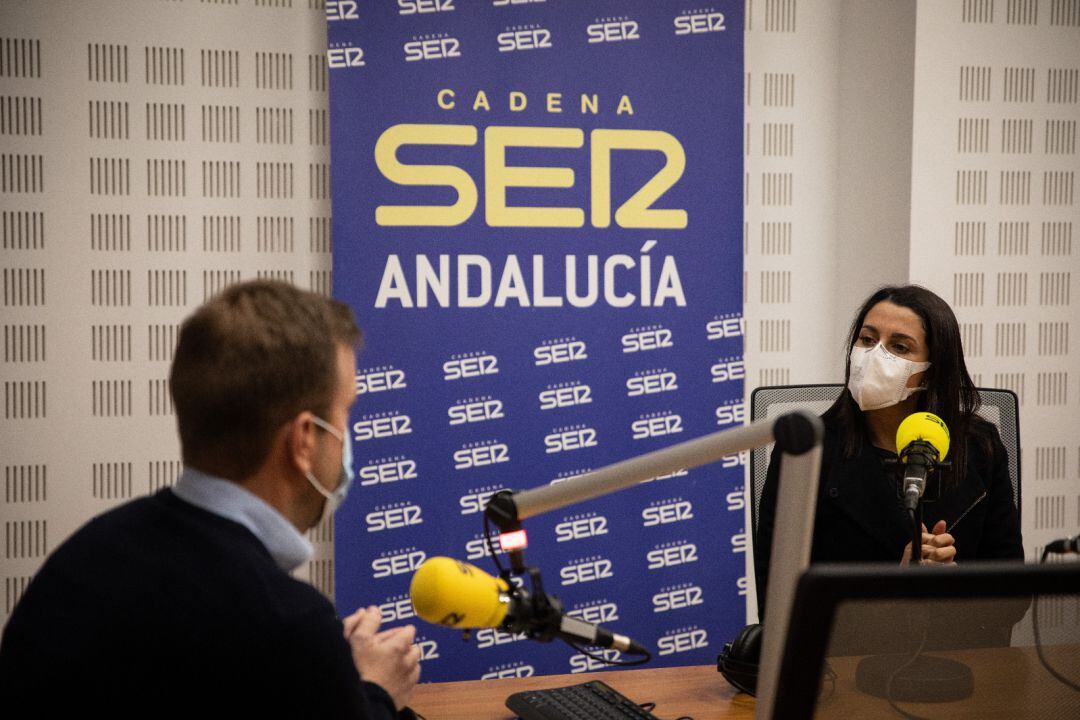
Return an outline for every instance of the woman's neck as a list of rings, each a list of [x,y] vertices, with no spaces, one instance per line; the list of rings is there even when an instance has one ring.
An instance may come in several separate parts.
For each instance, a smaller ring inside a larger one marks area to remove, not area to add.
[[[898,404],[885,408],[863,412],[866,422],[871,443],[876,447],[896,452],[896,434],[900,423],[917,409],[917,398],[913,395]]]

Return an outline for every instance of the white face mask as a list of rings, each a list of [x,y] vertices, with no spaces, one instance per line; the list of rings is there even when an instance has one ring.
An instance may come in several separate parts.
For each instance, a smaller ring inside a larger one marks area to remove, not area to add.
[[[311,472],[306,472],[305,476],[315,489],[326,498],[326,503],[323,513],[328,512],[332,514],[344,501],[354,477],[353,463],[350,439],[341,432],[325,421],[317,417],[313,417],[314,423],[342,442],[342,469],[336,489],[332,491],[328,490],[317,481]]]
[[[909,378],[915,373],[925,370],[930,367],[931,362],[916,362],[904,359],[889,353],[880,342],[872,348],[853,347],[850,356],[850,376],[848,387],[860,408],[864,411],[874,410],[893,406],[908,398],[915,392],[924,389],[920,387],[910,388],[906,387]]]

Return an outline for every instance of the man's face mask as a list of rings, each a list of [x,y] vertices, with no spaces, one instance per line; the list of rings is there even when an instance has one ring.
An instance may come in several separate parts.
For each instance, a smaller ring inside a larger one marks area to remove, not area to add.
[[[337,487],[334,491],[329,491],[318,482],[311,472],[305,472],[305,476],[312,485],[327,500],[325,512],[333,513],[344,502],[354,478],[353,462],[351,444],[347,436],[319,417],[315,416],[312,421],[317,425],[336,438],[342,443],[342,468]]]
[[[850,356],[850,375],[848,387],[860,408],[864,411],[874,410],[893,406],[908,398],[915,392],[924,389],[920,387],[910,388],[906,387],[909,378],[915,373],[925,370],[930,367],[931,362],[916,362],[901,358],[888,352],[880,342],[872,348],[853,347]]]

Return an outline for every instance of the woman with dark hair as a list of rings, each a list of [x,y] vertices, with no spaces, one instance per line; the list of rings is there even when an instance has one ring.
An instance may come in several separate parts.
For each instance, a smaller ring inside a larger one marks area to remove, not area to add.
[[[1021,532],[1009,476],[1007,452],[994,426],[978,417],[979,396],[966,369],[957,319],[947,303],[931,291],[915,285],[879,289],[861,307],[850,329],[844,389],[838,399],[822,416],[826,429],[810,562],[888,562],[906,564],[911,556],[911,526],[897,491],[896,433],[903,418],[924,410],[940,417],[950,430],[950,467],[938,469],[939,498],[923,505],[924,534],[919,558],[925,565],[987,559],[1023,559]],[[778,453],[774,451],[763,493],[754,550],[760,605],[764,602],[772,540],[778,477]]]

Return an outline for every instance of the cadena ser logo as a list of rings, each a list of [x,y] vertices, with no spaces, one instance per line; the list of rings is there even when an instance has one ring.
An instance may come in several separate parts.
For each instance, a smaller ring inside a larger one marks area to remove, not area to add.
[[[545,341],[533,350],[534,366],[542,366],[564,363],[588,359],[587,346],[585,342],[571,337]]]
[[[532,677],[535,673],[535,668],[531,665],[527,664],[523,661],[515,661],[517,662],[497,665],[489,668],[481,676],[481,680]]]
[[[744,362],[741,358],[733,357],[721,358],[711,366],[710,371],[713,383],[721,383],[734,380],[741,380],[745,378],[745,373]]]
[[[416,570],[426,559],[426,553],[413,546],[384,552],[372,560],[371,565],[373,573],[373,578],[378,579],[410,573]]]
[[[413,645],[420,650],[420,661],[434,660],[439,658],[438,645],[435,640],[428,639],[422,636],[417,636],[414,641]]]
[[[633,397],[656,394],[679,390],[677,374],[664,368],[636,372],[632,377],[626,379],[627,397]]]
[[[715,410],[715,414],[717,421],[717,425],[724,426],[734,424],[744,424],[747,419],[746,404],[741,401],[720,405]]]
[[[581,653],[574,655],[569,658],[570,670],[571,674],[590,672],[604,669],[608,667],[613,663],[619,663],[623,659],[620,651],[613,649],[599,649],[591,651],[592,658]]]
[[[443,12],[451,12],[455,10],[455,0],[397,0],[399,15],[404,15],[425,14]]]
[[[388,412],[364,416],[353,424],[353,437],[356,442],[362,442],[396,436],[412,434],[411,418],[404,413]]]
[[[579,476],[592,472],[593,469],[590,467],[576,470],[567,470],[558,472],[555,478],[548,483],[552,485],[558,484]]]
[[[661,411],[642,415],[636,420],[631,423],[632,439],[637,440],[666,436],[683,432],[683,422],[680,415],[673,413]]]
[[[383,624],[414,618],[416,615],[410,597],[407,595],[398,595],[387,598],[386,601],[378,605]]]
[[[717,12],[712,8],[708,9],[685,11],[673,19],[675,35],[690,35],[726,31],[726,22],[723,13]]]
[[[472,560],[492,556],[491,547],[483,534],[476,534],[473,538],[466,542],[465,549],[467,559]],[[499,538],[497,533],[493,533],[490,538],[492,544],[495,548],[498,555],[505,555],[506,553],[500,548]]]
[[[643,527],[649,527],[669,524],[694,519],[692,503],[682,498],[673,498],[664,500],[652,501],[650,505],[642,510]]]
[[[660,543],[646,553],[647,569],[653,570],[681,565],[696,562],[699,558],[696,544],[683,540]]]
[[[498,52],[509,52],[553,48],[551,31],[536,24],[527,24],[508,27],[505,31],[497,34]]]
[[[367,532],[371,533],[423,524],[422,509],[419,505],[402,502],[388,505],[377,506],[375,510],[365,515],[365,520],[367,527]]]
[[[556,542],[562,542],[571,541],[608,534],[608,522],[607,518],[594,512],[586,513],[586,514],[567,516],[555,526]]]
[[[661,613],[704,604],[703,592],[702,587],[688,583],[660,588],[659,592],[652,596],[653,613]]]
[[[355,20],[359,19],[357,0],[326,0],[325,6],[326,14],[326,18],[328,22]]]
[[[327,55],[328,67],[333,70],[339,69],[364,67],[366,65],[363,48],[349,43],[333,43],[328,46]]]
[[[501,632],[493,628],[484,628],[476,631],[475,636],[477,648],[482,649],[509,644],[527,639],[527,636],[523,633],[507,633]]]
[[[505,415],[503,401],[487,396],[458,400],[455,404],[447,408],[450,426],[483,422],[498,419],[503,419]]]
[[[360,486],[367,486],[385,484],[417,478],[417,463],[413,460],[404,456],[391,456],[370,461],[358,471]]]
[[[696,626],[689,626],[675,629],[659,638],[657,642],[658,650],[658,655],[662,656],[686,652],[706,647],[708,646],[708,638],[707,631]]]
[[[609,559],[599,556],[593,556],[574,561],[560,569],[560,585],[565,586],[597,581],[614,577],[612,563]]]
[[[741,337],[745,335],[745,320],[741,315],[737,314],[727,314],[729,315],[717,316],[706,323],[706,329],[707,339],[711,341],[716,340],[735,337]]]
[[[748,543],[749,543],[748,535],[744,530],[732,536],[730,540],[733,554],[738,554],[747,552]]]
[[[556,428],[544,438],[545,454],[553,454],[593,447],[598,445],[597,433],[595,429],[584,425],[575,425]]]
[[[737,579],[736,584],[739,596],[746,596],[748,591],[749,582],[747,577],[744,576]]]
[[[355,390],[357,396],[361,395],[403,389],[407,387],[406,376],[405,372],[392,366],[382,366],[373,368],[365,368],[357,372],[355,379]]]
[[[677,477],[683,477],[688,475],[689,471],[684,468],[662,475],[641,481],[642,483],[646,483],[670,479]]]
[[[742,511],[746,508],[745,491],[743,485],[738,485],[730,492],[726,494],[725,498],[728,512],[734,512]]]
[[[453,456],[455,469],[460,470],[482,467],[510,461],[509,448],[507,444],[494,440],[488,440],[469,443],[465,444],[461,449],[454,452]]]
[[[546,2],[546,0],[493,0],[492,2],[493,6],[498,7],[515,6],[542,3]]]
[[[496,356],[482,352],[472,352],[452,355],[450,360],[443,363],[444,380],[449,381],[498,374],[499,370],[498,360]]]
[[[640,39],[638,22],[625,16],[616,17],[598,18],[595,22],[588,25],[586,29],[589,44],[617,42]]]
[[[426,60],[435,60],[462,57],[460,40],[443,33],[416,36],[402,45],[406,62],[412,62]]]
[[[483,511],[491,497],[499,491],[506,488],[501,485],[492,485],[479,488],[473,488],[459,498],[460,515],[467,515],[479,513]]]
[[[620,619],[618,606],[613,602],[604,599],[587,603],[575,604],[565,614],[583,621],[595,624],[612,623]]]
[[[576,381],[549,385],[538,394],[541,411],[593,403],[592,391],[589,385]]]
[[[721,461],[721,467],[726,469],[748,465],[749,459],[749,451],[742,451],[732,455],[724,456]]]
[[[633,353],[674,347],[672,331],[659,325],[652,325],[644,327],[635,328],[621,337],[622,353]]]

